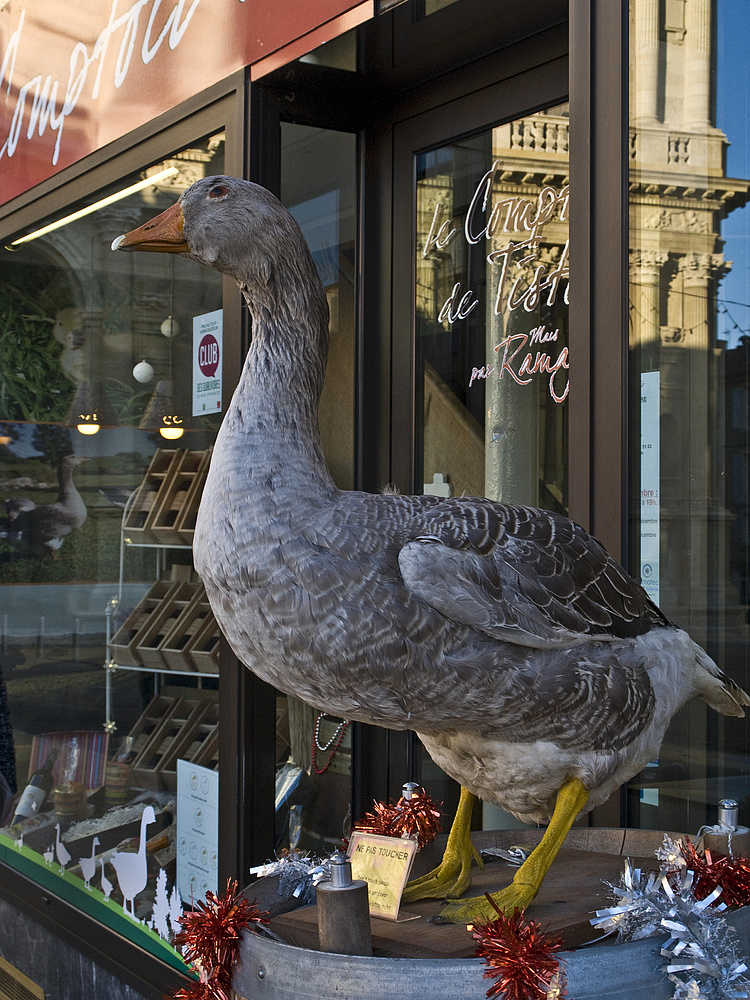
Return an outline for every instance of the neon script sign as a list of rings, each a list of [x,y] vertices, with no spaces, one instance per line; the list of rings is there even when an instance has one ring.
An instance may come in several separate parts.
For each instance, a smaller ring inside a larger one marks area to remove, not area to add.
[[[543,303],[550,307],[557,302],[564,284],[561,301],[568,305],[569,244],[567,240],[555,259],[542,260],[541,238],[545,226],[552,221],[564,223],[568,220],[569,185],[559,189],[544,185],[535,199],[518,196],[496,201],[487,215],[495,175],[502,166],[496,161],[479,182],[465,216],[463,234],[467,244],[474,245],[502,234],[514,234],[505,247],[487,253],[486,259],[493,268],[493,314],[531,313]],[[544,324],[506,337],[494,347],[498,364],[473,367],[468,386],[497,372],[498,378],[508,377],[518,384],[527,386],[537,375],[549,375],[549,393],[555,402],[562,403],[568,396],[569,380],[561,387],[556,381],[559,371],[569,369],[569,352],[565,345],[559,351],[546,345],[556,345],[560,330],[549,330]],[[452,323],[467,318],[480,302],[472,289],[463,290],[457,281],[438,313],[438,321]],[[443,219],[443,206],[439,201],[435,207],[428,235],[422,253],[425,258],[434,250],[444,250],[458,234],[450,219]]]
[[[0,67],[0,94],[4,89],[6,103],[14,89],[17,93],[7,135],[0,149],[0,159],[13,157],[23,135],[29,143],[37,135],[41,138],[48,128],[56,134],[51,163],[57,165],[65,122],[74,111],[86,86],[90,81],[92,101],[99,96],[106,59],[111,42],[118,46],[114,64],[111,68],[114,87],[119,89],[125,81],[137,50],[144,67],[151,62],[165,42],[172,51],[179,45],[200,1],[192,0],[187,10],[188,0],[178,0],[159,30],[155,26],[162,0],[136,0],[126,11],[117,15],[118,0],[112,0],[109,20],[90,48],[82,41],[76,42],[71,49],[68,66],[67,78],[53,78],[52,74],[38,73],[19,86],[14,81],[16,61],[23,41],[26,9],[21,10],[18,24],[9,39]]]

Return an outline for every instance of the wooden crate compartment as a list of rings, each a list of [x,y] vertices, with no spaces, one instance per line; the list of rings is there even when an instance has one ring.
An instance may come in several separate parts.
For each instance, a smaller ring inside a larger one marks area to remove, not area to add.
[[[196,670],[201,673],[218,674],[219,670],[219,650],[220,630],[212,612],[206,618],[203,625],[186,647],[186,651]]]
[[[175,527],[180,539],[183,544],[192,545],[194,537],[196,519],[211,459],[212,449],[208,448],[203,454],[203,458],[176,522]]]
[[[189,743],[180,750],[179,758],[198,765],[216,769],[218,765],[218,703],[208,701],[209,709],[194,732]],[[211,763],[216,758],[216,764]]]
[[[133,543],[156,543],[159,539],[152,533],[151,525],[163,501],[164,492],[169,489],[172,479],[176,475],[180,459],[183,453],[183,449],[165,449],[159,448],[154,455],[141,484],[123,518],[122,530]]]
[[[181,710],[183,699],[157,695],[146,707],[132,728],[129,734],[133,739],[133,769],[139,767],[140,763],[149,752],[150,746],[159,739],[160,730],[164,728],[173,714]]]
[[[135,637],[135,653],[144,667],[159,670],[167,669],[159,648],[163,641],[194,595],[198,586],[197,583],[182,582],[174,584],[174,588],[162,600],[158,608],[153,611]]]
[[[163,601],[169,601],[180,584],[164,580],[157,580],[136,607],[130,613],[121,627],[117,630],[110,643],[110,655],[115,662],[124,666],[139,667],[143,665],[136,650],[140,635],[148,626],[154,613],[158,613]]]
[[[183,700],[180,704],[178,710],[171,712],[165,726],[160,727],[156,736],[149,744],[140,759],[138,766],[139,772],[150,772],[157,774],[167,771],[176,772],[175,763],[182,750],[189,746],[203,718],[210,708],[210,702],[203,700]]]
[[[201,752],[193,763],[199,766],[205,767],[211,770],[219,770],[219,736],[218,727],[211,732],[206,740]]]
[[[205,459],[205,452],[189,450],[182,452],[178,459],[175,472],[159,493],[157,500],[157,506],[149,523],[150,531],[160,544],[184,544],[177,526],[183,514],[185,514],[194,495],[196,482],[200,480],[200,472]]]
[[[196,669],[187,651],[193,639],[197,637],[205,622],[212,614],[203,586],[199,584],[196,592],[175,622],[171,630],[167,633],[158,650],[166,666],[171,670],[192,671]]]

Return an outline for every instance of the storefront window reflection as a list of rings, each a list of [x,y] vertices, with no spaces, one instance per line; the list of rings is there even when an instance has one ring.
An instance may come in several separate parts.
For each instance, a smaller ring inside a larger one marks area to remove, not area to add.
[[[637,0],[631,3],[630,62],[630,324],[632,479],[637,486],[633,507],[632,534],[635,567],[649,593],[671,619],[687,629],[740,685],[747,682],[748,605],[747,540],[748,359],[746,331],[750,328],[747,246],[750,218],[747,207],[750,180],[744,95],[747,91],[745,5],[731,0],[695,0],[663,5]],[[694,702],[673,721],[659,756],[631,785],[631,818],[641,826],[695,832],[704,823],[715,822],[719,800],[727,796],[739,800],[743,819],[748,787],[744,724],[707,714],[704,704]]]
[[[533,114],[417,156],[415,299],[417,370],[417,489],[438,496],[482,495],[503,503],[526,504],[567,513],[568,493],[567,455],[569,370],[574,363],[568,351],[568,108],[566,104]],[[445,803],[453,796],[444,776],[419,746],[416,752],[417,778]],[[485,803],[483,823],[486,828],[518,825],[516,819]]]
[[[224,140],[218,133],[68,209],[40,234],[22,233],[0,253],[0,674],[7,697],[0,699],[0,773],[13,795],[0,816],[0,858],[178,968],[181,960],[169,945],[182,909],[218,888],[217,788],[218,784],[218,630],[192,565],[191,541],[196,510],[222,408],[221,369],[194,371],[195,340],[208,336],[221,347],[222,285],[219,275],[175,255],[112,254],[111,240],[167,208],[197,177],[222,171]]]
[[[523,503],[566,511],[567,497],[568,295],[568,216],[567,107],[558,107],[418,156],[416,291],[417,348],[423,377],[423,397],[419,415],[421,481],[425,493],[483,495],[502,502]]]

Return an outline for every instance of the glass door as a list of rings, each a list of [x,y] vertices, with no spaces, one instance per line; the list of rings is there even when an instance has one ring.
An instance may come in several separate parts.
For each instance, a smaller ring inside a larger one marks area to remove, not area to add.
[[[567,411],[569,358],[568,339],[568,117],[566,104],[487,130],[469,138],[417,155],[417,226],[415,307],[417,376],[422,401],[417,410],[417,478],[424,492],[440,495],[483,495],[500,502],[523,503],[567,512]]]
[[[749,33],[742,3],[720,0],[714,4],[689,3],[670,9],[637,2],[630,3],[630,276],[629,347],[631,398],[631,543],[645,588],[673,622],[687,630],[733,680],[747,688],[750,606],[748,526],[748,445],[750,373],[747,336],[750,325],[748,247],[750,182],[745,104],[747,68],[742,55]],[[748,823],[747,798],[750,787],[746,721],[721,717],[696,700],[674,717],[658,758],[630,783],[629,804],[641,827],[696,832],[704,824],[715,824],[720,800],[727,797],[739,802],[741,823]]]
[[[444,108],[396,129],[394,225],[392,470],[401,489],[438,496],[483,496],[505,503],[527,504],[568,513],[568,412],[570,360],[568,334],[568,149],[567,62],[562,60],[531,76],[521,107],[507,85],[499,85],[475,103],[459,122]],[[416,780],[443,804],[447,822],[457,800],[457,785],[437,767],[415,737],[408,741],[391,739],[389,794],[396,795],[403,780]],[[519,825],[514,818],[485,803],[475,816],[475,826],[490,829]],[[411,378],[411,411],[405,420],[405,372]],[[407,256],[405,216],[412,220]],[[413,332],[410,342],[400,334],[405,327]],[[407,445],[403,428],[411,425],[411,438]],[[498,120],[498,108],[507,108],[507,116]]]

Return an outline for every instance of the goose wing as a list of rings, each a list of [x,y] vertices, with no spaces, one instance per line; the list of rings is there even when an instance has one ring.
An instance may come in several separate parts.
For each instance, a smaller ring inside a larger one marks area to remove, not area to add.
[[[535,648],[562,648],[596,639],[607,640],[635,637],[668,622],[639,585],[626,574],[597,540],[561,514],[529,507],[497,505],[483,498],[453,498],[427,507],[416,521],[414,535],[399,551],[399,568],[408,589],[451,620],[477,628],[504,641]]]

